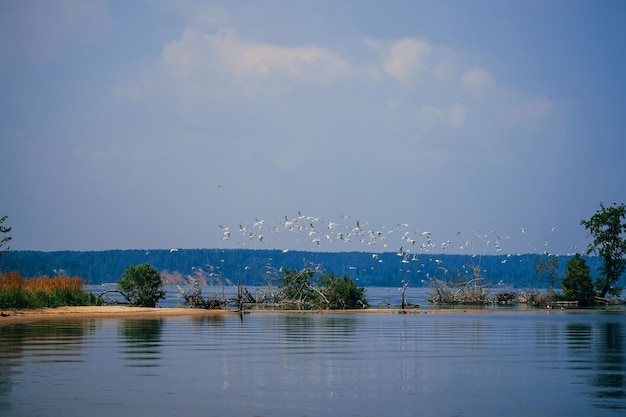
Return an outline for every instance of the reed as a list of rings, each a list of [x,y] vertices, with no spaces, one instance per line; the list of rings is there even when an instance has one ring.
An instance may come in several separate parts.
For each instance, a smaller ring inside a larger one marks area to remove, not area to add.
[[[85,282],[80,277],[57,276],[52,278],[46,277],[24,278],[17,272],[0,273],[0,308],[27,309],[48,308],[77,305],[95,305],[99,303],[94,294],[85,290]]]

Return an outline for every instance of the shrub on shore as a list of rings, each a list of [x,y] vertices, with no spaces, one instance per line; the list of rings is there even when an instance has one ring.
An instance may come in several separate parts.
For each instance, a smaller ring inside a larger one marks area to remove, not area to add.
[[[85,284],[80,277],[57,276],[52,278],[47,277],[23,278],[17,271],[8,273],[0,273],[0,308],[25,309],[50,308],[65,306],[88,305],[97,305],[98,301],[94,295],[84,289]]]

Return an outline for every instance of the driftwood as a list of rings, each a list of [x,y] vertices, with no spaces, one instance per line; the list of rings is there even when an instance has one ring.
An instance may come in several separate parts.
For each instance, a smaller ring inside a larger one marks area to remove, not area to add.
[[[511,291],[501,291],[503,292],[498,292],[493,295],[493,302],[497,304],[507,304],[513,302],[517,300],[517,295],[515,292]]]
[[[96,298],[102,301],[103,303],[108,304],[130,304],[131,302],[128,296],[123,291],[117,290],[107,290],[98,294]],[[121,295],[126,299],[126,303],[121,303],[118,301],[113,299],[105,300],[103,297],[108,294],[110,294],[111,293],[116,293]]]
[[[185,304],[191,308],[212,309],[220,309],[228,303],[224,296],[222,299],[214,298],[209,298],[205,299],[202,295],[201,289],[200,285],[198,281],[194,281],[192,287],[191,292],[178,286],[179,290],[178,297],[185,299]]]
[[[403,310],[409,308],[415,308],[419,307],[419,304],[411,303],[407,301],[406,300],[405,293],[410,284],[410,280],[407,281],[403,283],[403,287],[399,289],[401,292],[401,309]],[[388,301],[386,305],[389,305]]]
[[[431,287],[433,290],[430,301],[435,304],[488,304],[486,292],[480,283],[481,279],[475,278],[470,280],[457,282],[449,281],[445,281],[434,279],[431,282]]]
[[[594,303],[600,305],[621,305],[626,304],[626,301],[617,299],[609,299],[601,297],[596,295],[595,297],[594,295]]]
[[[220,309],[225,308],[229,305],[236,305],[237,311],[242,311],[245,305],[252,305],[265,304],[271,294],[266,291],[259,291],[256,297],[240,282],[236,285],[237,293],[236,297],[231,298],[227,298],[224,291],[221,297],[217,296],[208,298],[204,298],[202,294],[202,290],[199,282],[193,281],[191,290],[185,289],[178,286],[179,290],[178,297],[183,298],[185,304],[191,308],[212,309]]]

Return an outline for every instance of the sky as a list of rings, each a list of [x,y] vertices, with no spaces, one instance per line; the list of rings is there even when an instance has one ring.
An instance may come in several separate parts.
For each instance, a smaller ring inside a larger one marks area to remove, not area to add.
[[[590,240],[580,221],[592,217],[601,204],[626,203],[626,76],[626,3],[621,1],[535,0],[418,1],[328,0],[193,1],[22,0],[0,2],[0,194],[0,214],[11,231],[13,250],[68,250],[234,248],[299,250],[510,254],[515,253],[565,254],[584,251]]]

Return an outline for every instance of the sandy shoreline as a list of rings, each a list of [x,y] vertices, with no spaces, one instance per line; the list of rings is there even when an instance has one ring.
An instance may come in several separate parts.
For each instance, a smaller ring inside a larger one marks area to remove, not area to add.
[[[154,318],[184,316],[206,316],[240,314],[235,310],[216,310],[181,308],[152,308],[121,306],[73,306],[55,308],[31,310],[7,310],[1,311],[0,326],[11,324],[53,319],[109,318]],[[476,308],[438,309],[409,309],[405,310],[395,309],[369,309],[347,310],[269,310],[259,309],[245,310],[246,313],[255,314],[279,314],[283,313],[296,314],[397,314],[401,313],[414,314],[468,313],[519,312],[525,313],[534,312],[546,313],[545,309],[484,309]]]

